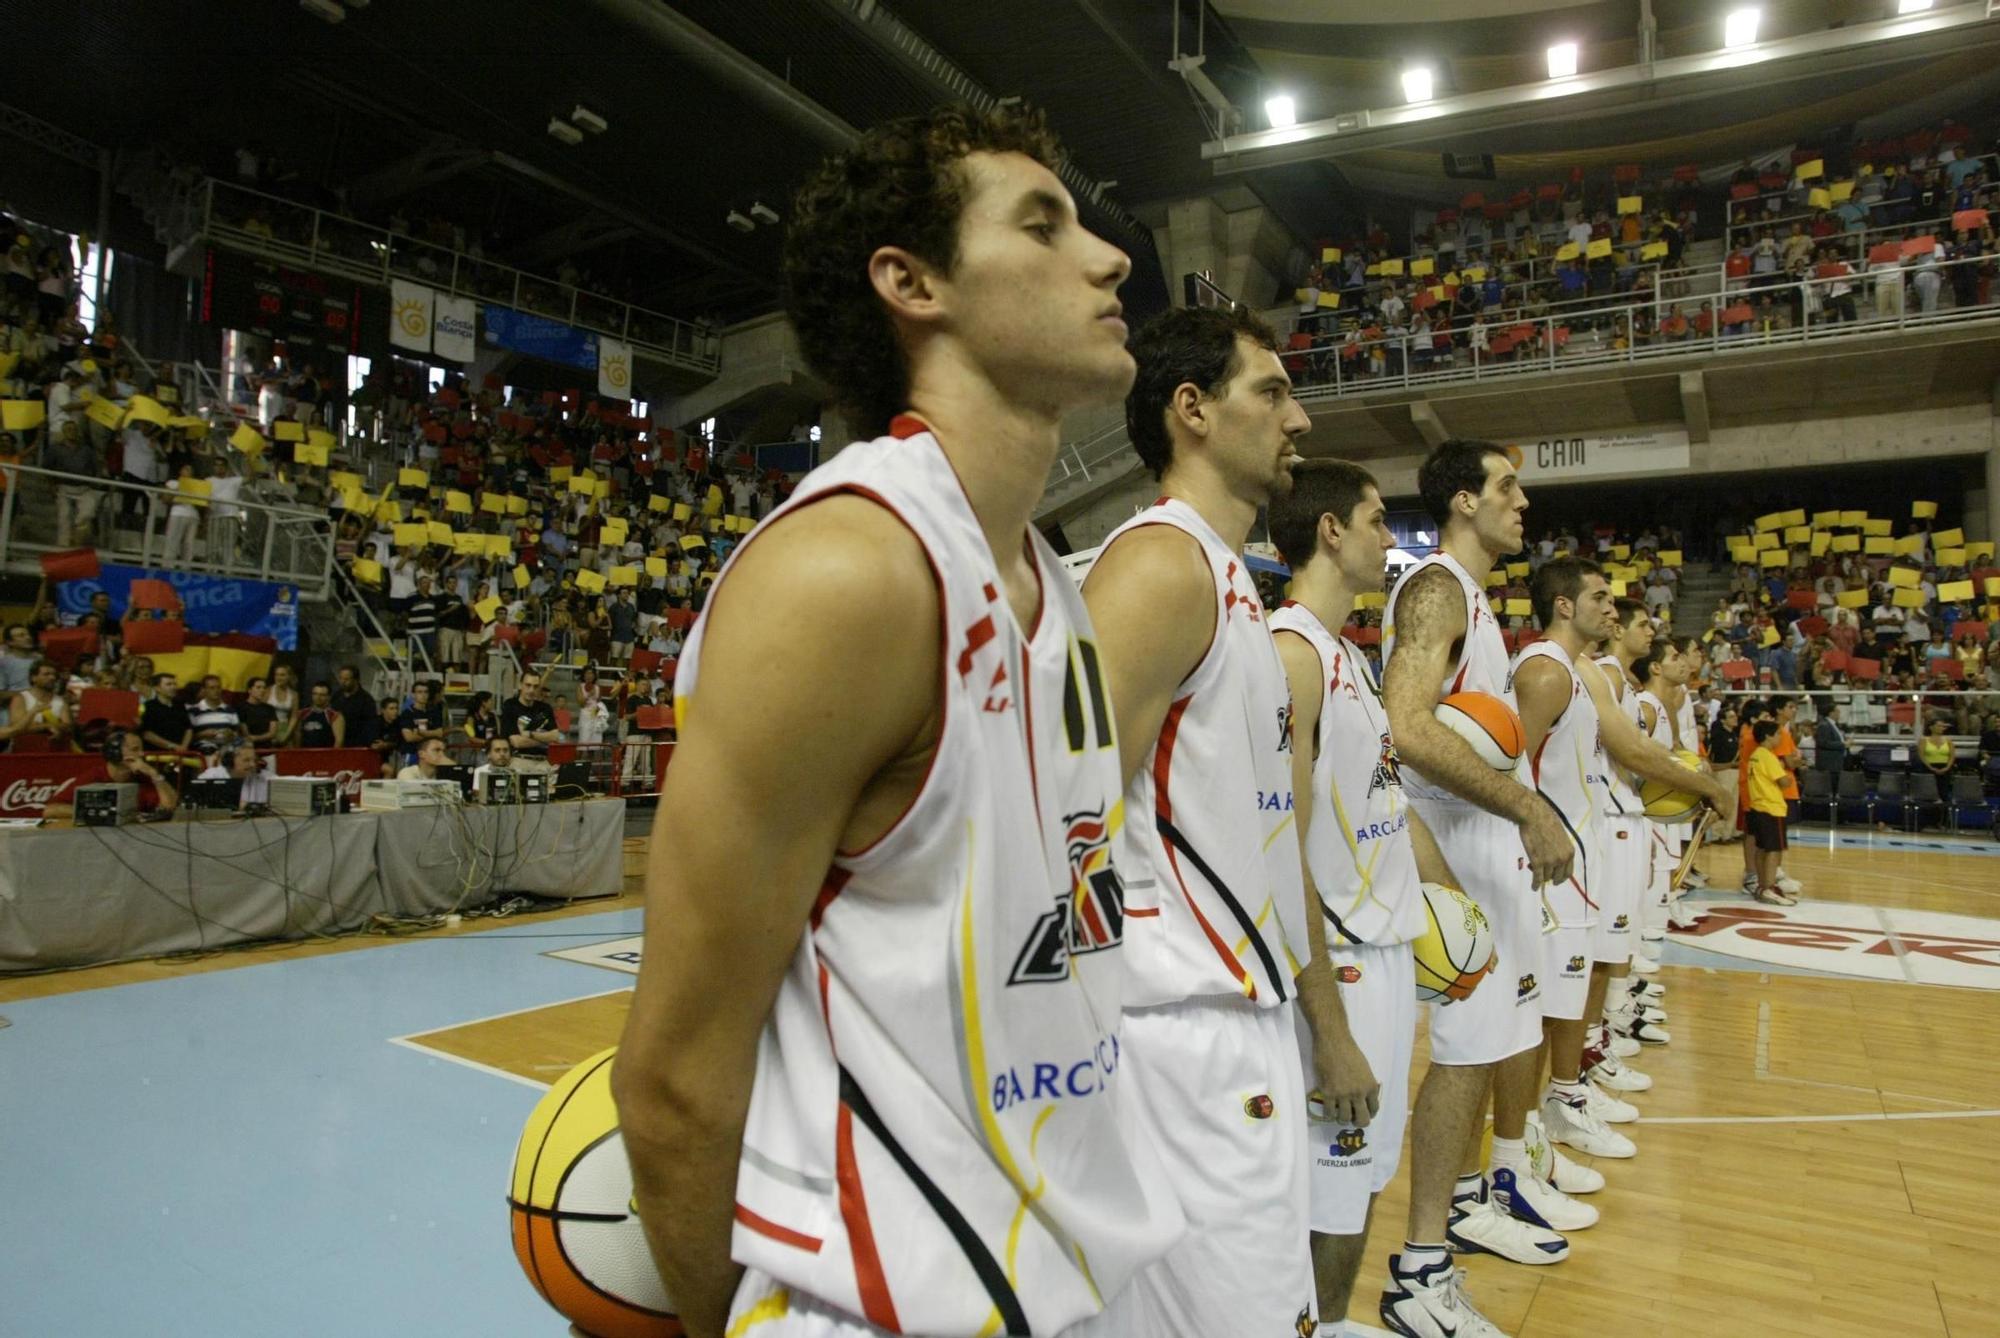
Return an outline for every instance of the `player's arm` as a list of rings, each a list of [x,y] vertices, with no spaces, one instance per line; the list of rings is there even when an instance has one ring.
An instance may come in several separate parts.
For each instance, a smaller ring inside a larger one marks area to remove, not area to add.
[[[873,778],[896,762],[921,758],[939,719],[939,599],[921,547],[891,515],[861,498],[832,498],[803,509],[764,532],[740,558],[724,599],[710,607],[697,697],[663,784],[647,876],[647,923],[653,927],[614,1071],[614,1091],[642,1218],[653,1256],[691,1338],[721,1338],[740,1271],[729,1256],[735,1187],[759,1038],[833,858],[844,840],[871,840],[895,818],[907,795],[857,814]]]
[[[1084,583],[1082,593],[1098,636],[1099,655],[1119,737],[1121,778],[1127,783],[1148,760],[1182,681],[1199,665],[1214,632],[1216,585],[1197,541],[1181,530],[1164,524],[1143,526],[1123,534],[1101,553]]]
[[[1300,634],[1280,630],[1273,637],[1289,683],[1293,703],[1291,761],[1295,823],[1301,856],[1309,959],[1296,978],[1298,1005],[1311,1028],[1316,1092],[1328,1120],[1359,1127],[1367,1125],[1379,1107],[1380,1083],[1352,1036],[1327,950],[1325,916],[1306,852],[1306,838],[1313,811],[1314,748],[1324,696],[1321,684],[1325,671],[1317,650]]]
[[[1414,575],[1398,599],[1395,612],[1395,648],[1384,670],[1384,702],[1400,757],[1448,791],[1518,825],[1536,883],[1558,882],[1568,876],[1575,851],[1557,815],[1531,790],[1487,765],[1465,741],[1435,718],[1439,687],[1451,663],[1450,647],[1467,633],[1464,602],[1457,580],[1440,566]]]
[[[1693,771],[1680,763],[1670,751],[1653,740],[1619,710],[1601,671],[1594,663],[1583,661],[1578,664],[1579,675],[1598,712],[1601,741],[1610,760],[1642,778],[1659,780],[1702,794],[1726,822],[1734,819],[1737,797],[1735,789],[1711,774]],[[1641,702],[1641,718],[1652,706]]]
[[[1514,687],[1528,755],[1532,756],[1537,752],[1571,700],[1569,676],[1557,662],[1547,656],[1536,656],[1522,660],[1514,675]]]

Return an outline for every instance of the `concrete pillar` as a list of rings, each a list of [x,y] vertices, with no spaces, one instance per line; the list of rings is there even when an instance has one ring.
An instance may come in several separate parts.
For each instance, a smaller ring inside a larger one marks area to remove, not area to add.
[[[1986,527],[1986,535],[1973,537],[1986,540],[2000,539],[2000,420],[1996,420],[1994,440],[1990,443],[1985,453],[1985,496],[1984,516]]]
[[[1217,197],[1186,198],[1167,205],[1167,224],[1153,231],[1173,305],[1183,304],[1183,275],[1208,272],[1214,283],[1230,296],[1256,310],[1272,306],[1282,283],[1288,287],[1298,257],[1303,256],[1299,241],[1250,193],[1233,191]]]

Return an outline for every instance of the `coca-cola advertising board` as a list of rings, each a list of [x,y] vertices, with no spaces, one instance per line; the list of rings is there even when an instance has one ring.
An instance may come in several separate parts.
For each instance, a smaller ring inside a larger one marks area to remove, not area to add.
[[[280,750],[274,754],[277,775],[330,777],[339,781],[343,798],[350,807],[358,803],[362,780],[380,778],[380,759],[376,753],[366,748]]]
[[[72,803],[73,788],[79,779],[98,774],[103,766],[99,756],[70,753],[0,754],[0,818],[39,818],[50,803]]]
[[[71,803],[73,787],[80,778],[101,775],[102,761],[98,756],[68,753],[0,754],[0,818],[39,818],[50,803]],[[377,754],[368,749],[297,749],[270,753],[276,775],[332,777],[338,781],[349,805],[358,802],[362,780],[380,776]]]

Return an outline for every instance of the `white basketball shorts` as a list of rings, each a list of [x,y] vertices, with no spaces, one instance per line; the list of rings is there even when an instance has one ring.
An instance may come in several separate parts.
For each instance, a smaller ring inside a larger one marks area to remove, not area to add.
[[[1602,890],[1598,895],[1598,918],[1592,939],[1593,960],[1618,965],[1630,960],[1642,890],[1650,883],[1650,844],[1643,817],[1616,815],[1607,817],[1601,830],[1605,838],[1602,860],[1605,870]]]
[[[1546,1019],[1580,1020],[1584,1015],[1592,965],[1592,939],[1595,927],[1587,926],[1562,927],[1542,939],[1545,973],[1540,1009]]]
[[[1317,1306],[1309,1246],[1305,1088],[1292,1003],[1265,1009],[1237,999],[1198,999],[1125,1011],[1121,1036],[1127,1098],[1134,1100],[1146,1133],[1153,1138],[1188,1220],[1188,1233],[1168,1255],[1140,1272],[1097,1316],[1065,1331],[1074,1338],[1212,1338],[1226,1334],[1284,1335],[1308,1331]]]
[[[1470,804],[1412,796],[1412,802],[1437,841],[1462,891],[1481,908],[1492,928],[1496,956],[1488,974],[1470,996],[1445,1006],[1431,1005],[1428,1020],[1433,1062],[1449,1065],[1488,1065],[1541,1045],[1542,899],[1533,885],[1516,825]]]
[[[1355,1128],[1328,1120],[1309,1094],[1320,1085],[1314,1068],[1311,1030],[1301,1013],[1297,1029],[1308,1091],[1310,1161],[1310,1224],[1312,1231],[1335,1235],[1360,1235],[1366,1230],[1370,1200],[1390,1183],[1397,1171],[1409,1112],[1409,1080],[1417,1013],[1413,956],[1407,943],[1387,946],[1328,946],[1349,1030],[1380,1086],[1379,1108],[1366,1127]]]

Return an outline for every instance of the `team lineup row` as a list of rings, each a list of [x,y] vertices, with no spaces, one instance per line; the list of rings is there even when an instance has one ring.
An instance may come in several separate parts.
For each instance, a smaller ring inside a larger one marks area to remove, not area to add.
[[[1635,1149],[1609,1126],[1637,1113],[1607,1091],[1644,1087],[1619,1054],[1666,1035],[1638,939],[1663,932],[1675,845],[1642,817],[1636,784],[1664,781],[1733,816],[1735,789],[1678,761],[1686,661],[1581,560],[1546,563],[1533,591],[1545,638],[1510,662],[1482,589],[1494,560],[1520,550],[1527,497],[1497,446],[1447,441],[1419,473],[1442,545],[1398,582],[1385,613],[1383,683],[1338,633],[1360,592],[1380,589],[1391,540],[1379,490],[1359,466],[1298,455],[1309,428],[1267,328],[1241,312],[1177,309],[1129,336],[1115,295],[1129,262],[1082,226],[1052,167],[1057,151],[1032,113],[946,110],[872,130],[802,191],[786,246],[787,303],[804,352],[873,433],[816,470],[729,560],[679,663],[680,741],[661,807],[682,816],[652,843],[644,964],[610,1084],[661,1298],[692,1335],[1053,1334],[1210,1337],[1340,1331],[1375,1196],[1397,1169],[1417,1008],[1411,942],[1425,930],[1425,883],[1458,889],[1490,926],[1493,965],[1470,994],[1430,1013],[1431,1066],[1413,1102],[1409,1233],[1378,1307],[1392,1330],[1426,1337],[1497,1334],[1467,1298],[1452,1249],[1548,1264],[1597,1213],[1574,1198],[1604,1183],[1551,1145],[1617,1158]],[[1129,437],[1163,497],[1111,535],[1079,592],[1029,522],[1066,413],[1124,396]],[[1517,765],[1497,768],[1437,714],[1440,698],[1470,693],[1517,717],[1526,744]],[[1293,576],[1285,607],[1263,608],[1240,552],[1260,508]],[[1490,1175],[1477,1162],[1489,1097],[1495,1114]],[[569,1311],[585,1330],[609,1334],[624,1320]]]

